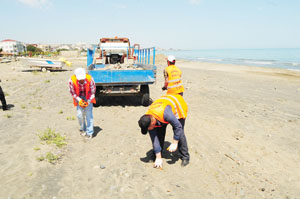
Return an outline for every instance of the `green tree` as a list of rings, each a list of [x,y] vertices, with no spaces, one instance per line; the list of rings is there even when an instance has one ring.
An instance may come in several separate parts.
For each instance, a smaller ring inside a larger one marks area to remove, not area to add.
[[[36,47],[32,45],[28,45],[27,47],[27,51],[36,52],[37,50],[37,48]]]

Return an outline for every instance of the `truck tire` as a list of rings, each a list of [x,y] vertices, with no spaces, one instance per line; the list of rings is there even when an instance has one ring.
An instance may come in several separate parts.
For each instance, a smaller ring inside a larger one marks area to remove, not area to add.
[[[95,96],[96,103],[92,105],[94,106],[92,107],[99,107],[101,104],[101,98],[99,96]]]
[[[147,85],[141,85],[141,87],[140,91],[142,96],[141,97],[141,104],[144,106],[148,106],[150,102],[149,86]]]
[[[95,107],[99,107],[103,102],[103,96],[100,95],[100,91],[97,87],[96,90],[95,97],[96,103],[92,105]]]

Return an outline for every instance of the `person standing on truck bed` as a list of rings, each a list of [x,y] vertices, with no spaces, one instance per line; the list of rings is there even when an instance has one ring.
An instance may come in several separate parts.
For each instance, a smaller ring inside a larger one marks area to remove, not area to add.
[[[181,78],[182,74],[181,70],[177,67],[175,65],[176,60],[174,56],[172,55],[171,55],[167,57],[167,66],[164,71],[165,83],[163,87],[162,86],[162,90],[167,90],[167,94],[180,94],[182,97],[183,95],[184,89]]]
[[[87,137],[87,139],[91,139],[93,136],[94,131],[93,120],[93,112],[92,114],[93,107],[93,103],[95,104],[96,103],[95,98],[95,94],[96,88],[95,83],[92,77],[88,74],[86,74],[85,70],[82,68],[78,68],[74,70],[74,75],[72,75],[69,81],[69,89],[73,99],[74,106],[78,107],[77,108],[77,116],[80,126],[81,135]]]
[[[167,125],[170,123],[173,129],[174,135],[172,144],[166,149],[171,152],[175,152],[178,148],[179,155],[182,160],[181,166],[183,167],[189,164],[190,156],[188,150],[187,142],[186,137],[184,132],[184,128],[185,120],[187,116],[188,109],[187,105],[182,96],[178,94],[173,95],[166,95],[161,97],[153,102],[150,106],[147,112],[142,116],[138,122],[141,129],[141,133],[145,135],[148,131],[152,142],[153,150],[156,158],[153,167],[156,168],[162,168],[162,156],[161,156],[164,145],[166,130]]]

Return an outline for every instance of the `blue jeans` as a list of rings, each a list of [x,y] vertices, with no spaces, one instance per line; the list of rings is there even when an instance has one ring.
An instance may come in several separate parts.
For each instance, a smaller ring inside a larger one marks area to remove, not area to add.
[[[88,135],[93,135],[94,131],[93,120],[93,115],[92,111],[93,109],[93,105],[92,103],[88,103],[90,104],[85,108],[84,109],[77,105],[77,117],[80,125],[80,129],[81,131],[85,131]]]

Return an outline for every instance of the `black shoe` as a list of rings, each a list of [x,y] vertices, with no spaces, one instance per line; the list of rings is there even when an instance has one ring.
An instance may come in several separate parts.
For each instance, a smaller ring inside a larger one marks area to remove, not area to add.
[[[3,112],[4,111],[8,110],[8,107],[6,106],[1,107],[3,108]]]
[[[182,159],[181,166],[183,167],[187,166],[189,164],[189,160],[184,159],[183,161]]]

